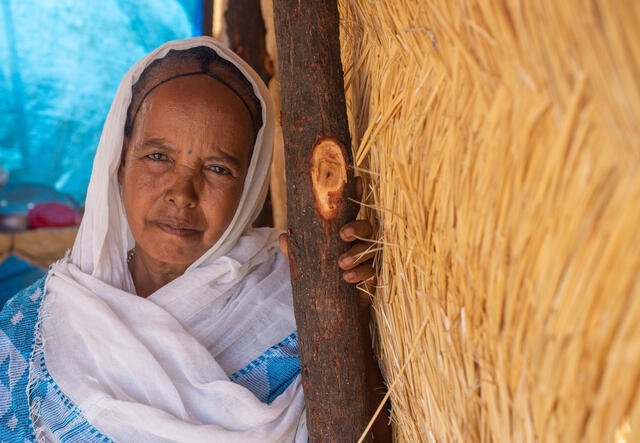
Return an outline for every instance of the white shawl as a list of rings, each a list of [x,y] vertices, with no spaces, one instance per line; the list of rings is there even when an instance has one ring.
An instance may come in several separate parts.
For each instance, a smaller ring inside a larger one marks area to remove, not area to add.
[[[234,442],[307,441],[304,426],[303,397],[300,377],[270,404],[263,403],[247,389],[230,381],[228,376],[295,331],[288,267],[277,246],[277,231],[270,229],[251,230],[251,224],[261,209],[267,190],[274,124],[269,93],[257,74],[232,52],[207,36],[186,40],[169,42],[146,56],[133,66],[121,82],[107,118],[96,154],[87,196],[86,211],[70,257],[54,265],[47,278],[39,330],[47,369],[56,383],[96,429],[116,441],[131,442],[181,441],[188,442]],[[195,46],[208,46],[236,65],[253,84],[256,96],[261,100],[264,125],[258,134],[239,206],[230,225],[216,244],[188,268],[184,274],[145,299],[137,297],[126,262],[127,251],[134,245],[127,223],[117,178],[127,108],[131,99],[131,86],[149,63],[164,56],[171,49],[187,49]],[[44,435],[50,435],[42,419],[36,423]]]

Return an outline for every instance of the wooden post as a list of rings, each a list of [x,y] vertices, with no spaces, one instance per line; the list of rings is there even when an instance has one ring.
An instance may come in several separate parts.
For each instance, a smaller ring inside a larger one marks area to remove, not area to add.
[[[226,23],[226,31],[229,42],[229,47],[252,67],[267,85],[273,74],[273,66],[266,50],[265,41],[266,30],[261,11],[260,0],[228,0],[224,16]]]
[[[202,0],[202,35],[205,36],[212,36],[213,30],[213,4],[214,0]]]
[[[228,0],[224,14],[226,35],[229,41],[229,47],[245,61],[259,74],[266,85],[273,75],[273,63],[266,50],[266,30],[261,9],[260,0]],[[255,227],[273,226],[274,222],[271,201],[271,192],[268,192],[264,205],[253,225]]]
[[[285,148],[287,184],[288,238],[292,285],[302,364],[302,376],[307,412],[307,424],[311,442],[352,442],[357,440],[368,422],[366,379],[365,341],[360,328],[356,288],[344,282],[336,259],[349,247],[339,239],[339,228],[355,218],[359,207],[348,199],[355,197],[352,164],[339,41],[339,18],[336,0],[273,0],[274,18],[282,94],[282,120]]]

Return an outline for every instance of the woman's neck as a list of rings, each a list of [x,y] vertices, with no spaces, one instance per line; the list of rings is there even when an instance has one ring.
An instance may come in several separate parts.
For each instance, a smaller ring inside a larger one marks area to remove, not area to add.
[[[128,266],[133,280],[137,295],[141,297],[145,298],[183,274],[188,266],[182,266],[160,262],[147,255],[137,247]]]

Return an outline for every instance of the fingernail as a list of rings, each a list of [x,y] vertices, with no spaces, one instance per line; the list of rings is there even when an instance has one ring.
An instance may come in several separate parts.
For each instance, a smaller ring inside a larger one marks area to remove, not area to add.
[[[344,267],[350,265],[353,261],[352,257],[346,256],[340,259],[340,265]]]
[[[350,271],[343,273],[345,281],[346,280],[350,280],[354,278],[355,276],[355,272],[351,271]]]
[[[342,231],[342,236],[346,238],[347,237],[351,237],[354,235],[354,231],[353,228],[347,228]]]

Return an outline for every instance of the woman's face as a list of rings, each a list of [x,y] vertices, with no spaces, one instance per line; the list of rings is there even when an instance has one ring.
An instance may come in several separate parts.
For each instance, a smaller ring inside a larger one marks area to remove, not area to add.
[[[253,132],[250,115],[240,99],[228,88],[213,78],[203,75],[197,75],[171,80],[153,90],[145,99],[136,117],[130,139],[125,140],[122,163],[118,174],[129,225],[136,243],[136,256],[142,255],[143,259],[182,272],[214,244],[226,229],[233,217],[241,196],[253,145]]]

